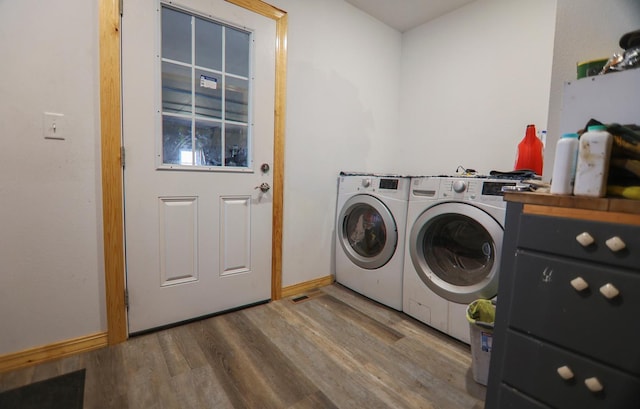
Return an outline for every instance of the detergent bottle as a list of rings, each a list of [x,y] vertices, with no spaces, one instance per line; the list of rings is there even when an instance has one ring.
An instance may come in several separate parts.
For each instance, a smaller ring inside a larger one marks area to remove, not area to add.
[[[542,175],[543,165],[543,144],[537,136],[536,133],[535,125],[529,124],[526,128],[525,136],[518,145],[514,170],[532,170],[538,175]]]
[[[610,158],[612,148],[613,138],[604,125],[592,125],[587,128],[587,132],[583,133],[579,140],[579,144],[574,191],[574,195],[582,196],[601,197],[605,196],[606,192]]]
[[[554,166],[552,176],[550,194],[570,195],[573,193],[579,144],[578,134],[574,133],[565,133],[558,141],[556,146]]]

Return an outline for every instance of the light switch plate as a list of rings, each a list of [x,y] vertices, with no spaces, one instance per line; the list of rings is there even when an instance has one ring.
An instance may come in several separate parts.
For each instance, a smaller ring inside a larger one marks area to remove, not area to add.
[[[51,139],[64,140],[65,138],[64,114],[47,112],[44,112],[43,119],[43,134],[45,139]]]

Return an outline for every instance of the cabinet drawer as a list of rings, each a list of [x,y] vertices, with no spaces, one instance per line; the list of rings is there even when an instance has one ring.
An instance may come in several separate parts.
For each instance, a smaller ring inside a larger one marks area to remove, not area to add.
[[[518,238],[518,248],[523,248],[541,251],[549,253],[568,256],[585,260],[594,261],[636,269],[640,266],[640,237],[638,226],[579,220],[536,215],[522,214],[520,221],[520,230]],[[605,242],[615,236],[619,237],[627,247],[616,252],[609,249]],[[585,232],[589,233],[594,239],[594,243],[584,247],[576,240],[577,236]]]
[[[573,260],[518,250],[516,254],[516,275],[513,288],[510,326],[565,347],[592,357],[640,376],[640,324],[640,275],[630,271],[584,263]],[[611,299],[604,298],[599,289],[606,284],[611,284],[620,291],[619,295]],[[580,276],[589,287],[578,292],[570,282]]]
[[[500,387],[498,398],[497,408],[502,409],[552,409],[549,407],[539,402],[524,395],[515,389],[507,385],[503,384]]]
[[[521,391],[532,396],[544,403],[558,409],[635,408],[640,407],[640,379],[595,362],[583,357],[526,336],[522,334],[509,330],[506,337],[506,355],[503,381]],[[592,392],[586,385],[584,380],[596,378],[603,388],[600,392]],[[565,380],[557,373],[560,367],[568,367],[573,374],[571,379]]]

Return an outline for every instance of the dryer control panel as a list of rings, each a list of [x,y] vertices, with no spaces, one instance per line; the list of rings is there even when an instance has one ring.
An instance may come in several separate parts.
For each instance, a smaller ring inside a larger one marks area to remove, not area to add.
[[[471,199],[476,199],[480,194],[482,186],[482,181],[475,179],[465,179],[445,178],[441,180],[440,191],[440,198],[454,198],[458,200]]]
[[[506,182],[484,181],[482,188],[482,195],[495,196],[504,196],[504,193],[502,189],[505,186],[516,186],[516,182]]]
[[[510,180],[510,181],[480,178],[441,178],[439,198],[444,198],[448,199],[490,202],[502,202],[504,193],[501,189],[505,186],[513,186],[518,185],[516,181]]]

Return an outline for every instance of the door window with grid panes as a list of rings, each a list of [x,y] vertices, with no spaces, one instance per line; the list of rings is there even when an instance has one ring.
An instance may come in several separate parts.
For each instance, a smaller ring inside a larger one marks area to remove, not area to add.
[[[251,167],[250,96],[251,85],[250,74],[250,57],[252,34],[240,29],[163,5],[161,15],[161,122],[162,134],[158,156],[161,168],[205,170],[246,170]]]

